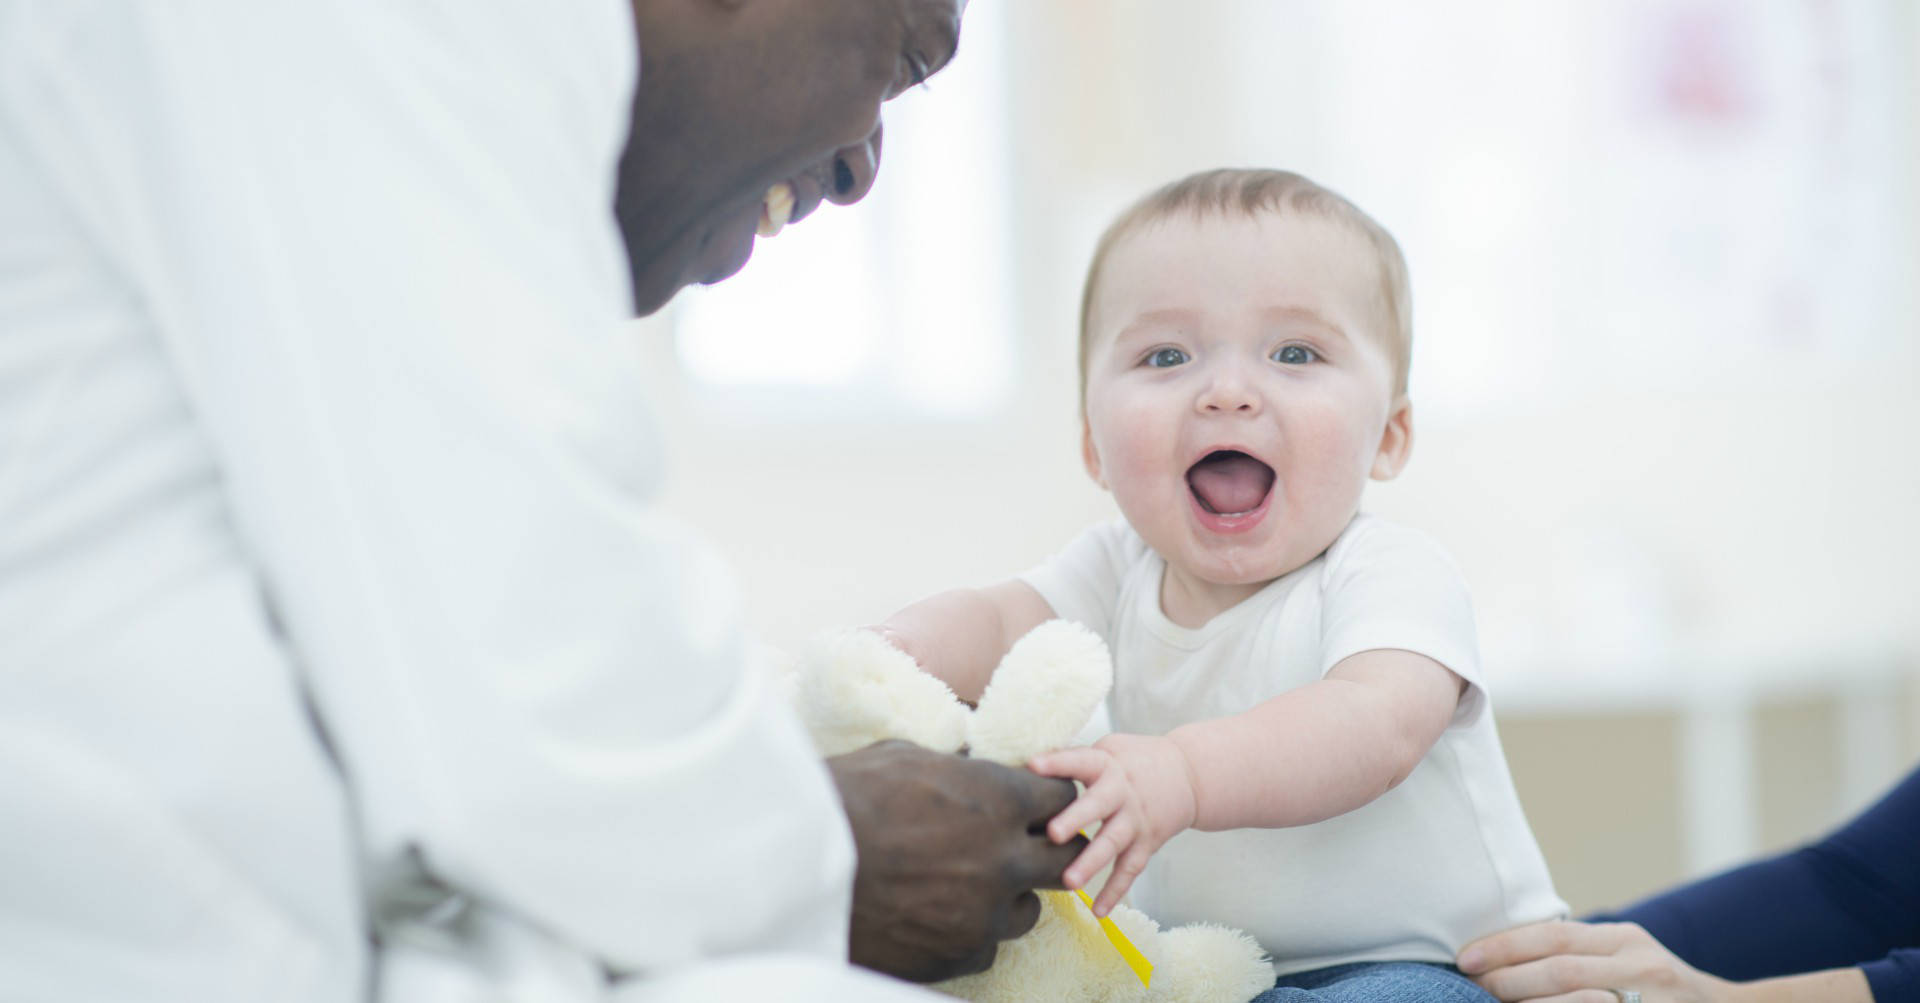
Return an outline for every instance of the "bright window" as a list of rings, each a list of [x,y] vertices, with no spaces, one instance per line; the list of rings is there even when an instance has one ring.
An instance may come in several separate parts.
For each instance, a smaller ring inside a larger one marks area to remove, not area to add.
[[[1004,0],[980,0],[969,5],[959,57],[924,88],[904,94],[886,107],[883,155],[877,184],[865,200],[851,209],[829,205],[774,239],[760,241],[746,270],[718,286],[690,288],[675,301],[672,320],[678,354],[691,379],[729,406],[790,417],[855,418],[879,413],[935,418],[973,417],[989,411],[1010,390],[1015,359],[1010,281],[1008,154]]]

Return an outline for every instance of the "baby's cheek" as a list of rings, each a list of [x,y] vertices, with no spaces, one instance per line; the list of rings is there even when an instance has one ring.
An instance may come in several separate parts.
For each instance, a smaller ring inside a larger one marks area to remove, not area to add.
[[[1373,456],[1378,446],[1378,434],[1369,435],[1360,417],[1332,407],[1310,413],[1293,423],[1292,434],[1286,437],[1302,462],[1301,467],[1311,480],[1323,484],[1343,482],[1356,477],[1363,479],[1371,468]]]
[[[1137,476],[1160,470],[1170,462],[1171,438],[1167,430],[1168,422],[1150,412],[1123,412],[1112,416],[1105,422],[1104,435],[1096,428],[1096,442],[1103,442],[1108,464],[1118,471]]]

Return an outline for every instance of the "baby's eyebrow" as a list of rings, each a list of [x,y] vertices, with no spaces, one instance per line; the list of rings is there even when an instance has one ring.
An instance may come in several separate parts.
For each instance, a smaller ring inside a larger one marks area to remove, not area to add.
[[[1198,315],[1197,311],[1184,308],[1162,308],[1139,313],[1115,334],[1116,341],[1138,332],[1142,328],[1153,328],[1159,331],[1170,326],[1178,327],[1194,325]]]
[[[1346,330],[1339,324],[1314,309],[1293,305],[1284,305],[1267,308],[1262,314],[1263,318],[1276,323],[1306,323],[1342,340],[1350,340]]]
[[[1200,324],[1202,311],[1185,307],[1166,307],[1146,310],[1137,314],[1114,334],[1113,339],[1116,343],[1135,337],[1164,334],[1170,329],[1189,329]],[[1275,325],[1307,325],[1341,342],[1350,342],[1351,338],[1344,327],[1319,311],[1310,307],[1293,304],[1284,304],[1261,309],[1259,316],[1263,322]]]

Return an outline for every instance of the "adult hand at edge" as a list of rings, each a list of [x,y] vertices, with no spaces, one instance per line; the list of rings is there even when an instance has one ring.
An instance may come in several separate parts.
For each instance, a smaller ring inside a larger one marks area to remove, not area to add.
[[[1737,985],[1698,971],[1674,955],[1639,925],[1631,923],[1592,924],[1573,921],[1548,921],[1518,927],[1472,942],[1459,953],[1458,966],[1489,992],[1506,1003],[1553,1000],[1557,1003],[1619,1003],[1615,990],[1638,990],[1642,1003],[1723,1003],[1734,998]]]
[[[854,964],[916,982],[931,982],[980,971],[991,965],[999,941],[1025,933],[1037,922],[1040,908],[1034,888],[1062,888],[1062,872],[1086,845],[1084,839],[1057,846],[1045,836],[1045,823],[1076,797],[1072,784],[989,762],[934,752],[902,741],[887,741],[827,760],[853,832],[859,861],[854,884],[849,956]]]

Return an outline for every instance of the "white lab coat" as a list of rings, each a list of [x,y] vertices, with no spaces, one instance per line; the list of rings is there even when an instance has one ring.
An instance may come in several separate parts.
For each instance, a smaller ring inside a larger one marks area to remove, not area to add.
[[[621,991],[651,1001],[759,986],[773,999],[817,979],[821,999],[894,991],[843,968],[852,849],[830,785],[794,721],[746,671],[729,579],[701,546],[651,506],[661,464],[635,374],[667,350],[615,331],[627,307],[623,251],[609,211],[636,64],[627,0],[564,3],[416,0],[395,4],[0,0],[0,999],[100,1000],[598,999],[607,969],[647,973]]]

